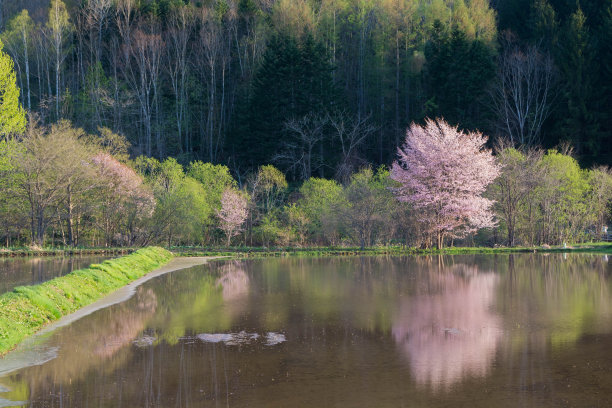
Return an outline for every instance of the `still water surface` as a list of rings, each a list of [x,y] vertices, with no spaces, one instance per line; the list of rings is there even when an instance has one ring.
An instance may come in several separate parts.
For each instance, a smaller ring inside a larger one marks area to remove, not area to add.
[[[88,267],[90,264],[99,263],[112,257],[106,256],[71,256],[69,257],[0,257],[0,294],[6,292],[13,290],[17,286],[37,284],[61,276],[65,275],[75,270]]]
[[[612,394],[612,262],[603,256],[522,254],[518,255],[390,258],[384,257],[224,261],[178,271],[152,280],[137,289],[135,296],[124,303],[100,310],[52,333],[39,349],[42,364],[14,371],[0,378],[0,406],[13,404],[6,400],[25,401],[20,406],[49,407],[549,407],[609,407]]]

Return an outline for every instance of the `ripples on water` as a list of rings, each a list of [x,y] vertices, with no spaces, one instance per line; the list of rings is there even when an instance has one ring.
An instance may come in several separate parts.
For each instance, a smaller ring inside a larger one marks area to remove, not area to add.
[[[390,258],[281,259],[241,262],[221,262],[177,272],[146,282],[129,301],[97,312],[53,333],[40,347],[54,351],[54,357],[37,365],[16,370],[0,378],[0,384],[11,391],[0,393],[1,401],[27,401],[34,406],[164,406],[189,407],[212,406],[350,406],[354,407],[419,406],[531,407],[550,406],[606,406],[608,395],[612,395],[612,307],[609,276],[612,268],[604,256],[520,255]]]

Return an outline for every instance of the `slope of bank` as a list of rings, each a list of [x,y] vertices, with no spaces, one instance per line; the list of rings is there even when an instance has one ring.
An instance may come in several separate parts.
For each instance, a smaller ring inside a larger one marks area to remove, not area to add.
[[[146,247],[129,255],[95,264],[88,267],[38,285],[16,287],[13,291],[0,296],[0,355],[5,354],[26,337],[40,330],[43,326],[94,302],[113,291],[143,276],[168,262],[174,255],[161,247]]]

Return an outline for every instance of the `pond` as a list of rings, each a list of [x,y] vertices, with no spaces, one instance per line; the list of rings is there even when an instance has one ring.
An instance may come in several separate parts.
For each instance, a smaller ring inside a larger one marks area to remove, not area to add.
[[[90,264],[99,263],[112,257],[110,256],[98,256],[84,255],[86,256],[48,257],[0,257],[0,294],[13,290],[17,286],[37,284],[69,273],[75,270],[88,267]]]
[[[98,311],[51,333],[29,353],[36,364],[7,372],[0,360],[1,406],[124,407],[495,407],[588,407],[608,405],[612,389],[612,263],[606,256],[522,254],[518,255],[272,259],[245,261],[218,261],[160,276],[141,285],[129,300]]]

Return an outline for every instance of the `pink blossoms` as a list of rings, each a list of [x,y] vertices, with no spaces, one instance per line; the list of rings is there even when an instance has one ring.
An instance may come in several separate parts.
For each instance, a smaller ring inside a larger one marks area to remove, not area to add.
[[[491,227],[495,225],[491,208],[493,202],[482,196],[488,185],[494,181],[500,170],[489,149],[484,148],[487,138],[478,132],[465,133],[443,121],[427,119],[425,127],[413,124],[409,128],[404,146],[398,149],[399,160],[393,163],[390,177],[402,185],[394,191],[400,201],[409,203],[419,212],[419,216],[430,242],[435,237],[438,248],[442,248],[445,238],[462,237],[481,228]]]
[[[221,200],[221,208],[217,213],[220,223],[220,229],[223,230],[227,238],[227,246],[230,245],[232,237],[239,234],[248,215],[248,203],[246,198],[238,191],[228,188],[223,193]]]

